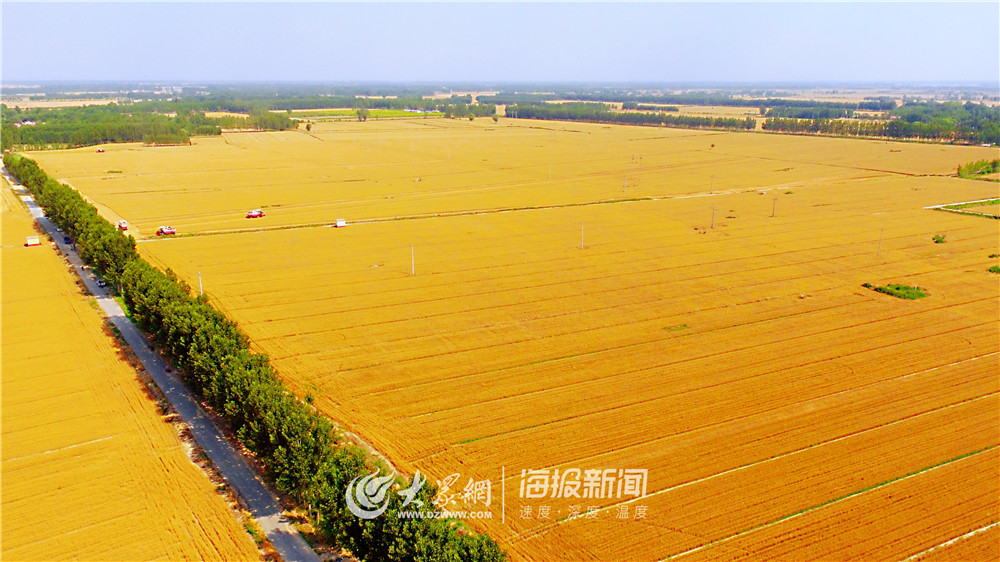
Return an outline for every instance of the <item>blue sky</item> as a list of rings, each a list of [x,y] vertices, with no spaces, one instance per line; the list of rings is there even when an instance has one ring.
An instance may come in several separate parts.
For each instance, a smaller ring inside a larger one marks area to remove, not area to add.
[[[2,79],[4,83],[50,80],[296,81],[518,81],[656,82],[679,81],[747,82],[784,81],[859,82],[1000,82],[1000,2],[958,3],[734,3],[549,4],[475,3],[420,4],[276,3],[22,3],[2,1]]]

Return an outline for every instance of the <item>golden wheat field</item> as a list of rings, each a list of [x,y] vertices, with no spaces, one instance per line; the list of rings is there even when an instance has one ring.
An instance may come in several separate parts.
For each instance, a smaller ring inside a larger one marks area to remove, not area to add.
[[[62,261],[50,246],[23,247],[25,236],[35,234],[31,216],[5,185],[3,189],[2,232],[2,397],[2,457],[0,463],[3,526],[0,554],[4,560],[259,560],[257,548],[203,472],[191,462],[173,427],[164,422],[131,365],[121,356],[97,312],[88,303]]]
[[[196,140],[193,146],[153,148],[132,145],[30,154],[51,174],[81,189],[112,219],[124,217],[137,227],[142,255],[199,286],[268,353],[290,387],[408,471],[419,470],[432,481],[454,474],[492,482],[491,518],[468,523],[491,534],[518,560],[817,559],[997,559],[999,406],[998,277],[989,273],[1000,239],[994,220],[922,209],[930,205],[995,197],[995,184],[948,177],[959,163],[996,157],[996,149],[790,136],[526,121],[419,120],[320,124],[310,132],[233,134]],[[527,469],[570,474],[598,469],[608,479],[586,497],[526,497]],[[864,288],[862,283],[917,285],[928,297],[908,302]],[[638,498],[614,489],[627,469],[647,470],[646,493]],[[158,225],[176,226],[180,235],[166,240],[151,235]],[[244,219],[250,208],[264,208],[266,218]],[[344,217],[348,228],[327,227]]]

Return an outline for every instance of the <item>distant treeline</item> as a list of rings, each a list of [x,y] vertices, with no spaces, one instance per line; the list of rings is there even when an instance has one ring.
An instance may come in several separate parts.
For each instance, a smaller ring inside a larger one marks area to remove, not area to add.
[[[351,479],[371,473],[374,462],[358,447],[343,442],[329,421],[283,387],[266,354],[251,351],[248,337],[204,296],[193,297],[190,288],[170,271],[160,271],[137,255],[135,243],[107,221],[74,190],[48,176],[32,160],[9,153],[2,158],[5,165],[28,188],[51,219],[75,240],[82,259],[122,293],[131,317],[182,372],[183,380],[224,418],[242,443],[265,467],[276,487],[307,508],[328,540],[351,551],[359,559],[369,561],[435,560],[460,561],[502,561],[507,557],[489,536],[468,534],[449,520],[397,518],[402,503],[397,493],[389,493],[390,505],[381,516],[371,520],[359,519],[348,510],[343,496]],[[419,495],[424,511],[433,511],[434,486],[424,485]]]
[[[114,104],[52,109],[27,109],[0,107],[0,132],[3,149],[21,148],[75,147],[117,142],[142,142],[152,144],[175,144],[188,143],[192,135],[216,135],[226,128],[244,128],[270,130],[284,130],[296,127],[296,123],[284,115],[256,109],[246,117],[227,116],[215,118],[206,117],[203,109],[186,104],[171,108],[161,107],[161,102],[146,102],[137,104]]]
[[[622,110],[656,111],[677,112],[679,111],[679,107],[675,106],[651,105],[641,105],[637,102],[632,101],[628,102],[622,102]]]
[[[584,121],[591,122],[640,125],[737,130],[750,130],[756,127],[754,118],[741,119],[718,117],[677,116],[660,113],[627,113],[611,111],[610,106],[603,103],[568,102],[570,103],[549,104],[507,105],[505,111],[507,117],[550,120]]]
[[[772,107],[765,112],[764,115],[771,118],[819,119],[828,119],[849,118],[854,116],[854,110],[848,109],[825,107],[793,108],[792,107]]]
[[[890,119],[877,121],[865,120],[815,119],[768,118],[762,126],[766,130],[799,133],[810,133],[855,136],[901,138],[964,142],[976,144],[1000,144],[1000,108],[969,102],[947,102],[943,103],[929,102],[925,103],[910,103],[890,111]]]
[[[489,116],[496,112],[493,104],[473,104],[470,94],[435,100],[418,97],[396,98],[372,98],[341,96],[315,96],[272,99],[240,99],[222,95],[128,103],[44,109],[1,108],[2,149],[22,148],[75,147],[115,142],[143,142],[153,144],[177,144],[189,142],[191,136],[220,134],[223,129],[288,130],[296,127],[295,121],[277,111],[339,107],[382,109],[407,109],[443,112],[446,117]],[[246,117],[233,116],[207,117],[206,112],[246,113]]]
[[[458,104],[472,104],[471,95],[458,96],[442,99],[426,99],[420,96],[396,97],[367,97],[327,95],[267,97],[247,97],[218,94],[216,95],[198,95],[170,100],[147,102],[136,104],[145,107],[151,107],[158,111],[165,112],[176,111],[180,108],[204,111],[221,111],[239,113],[248,113],[255,111],[317,109],[334,108],[407,109],[430,111],[443,111],[448,106]]]
[[[861,102],[823,102],[812,100],[795,100],[779,98],[752,98],[736,97],[725,93],[693,92],[678,94],[639,94],[604,92],[599,93],[561,92],[552,93],[500,93],[495,95],[478,97],[479,103],[490,103],[507,105],[516,104],[543,103],[547,101],[560,100],[633,103],[748,107],[765,109],[760,114],[764,114],[767,108],[823,108],[831,110],[866,110],[885,111],[896,107],[896,101],[889,97],[867,98]]]

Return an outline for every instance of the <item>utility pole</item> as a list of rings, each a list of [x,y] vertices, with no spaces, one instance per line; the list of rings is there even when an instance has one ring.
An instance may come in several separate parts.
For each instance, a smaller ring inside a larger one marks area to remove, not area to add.
[[[776,195],[773,200],[772,213],[771,218],[772,216],[772,218],[776,216],[776,206],[778,199]]]
[[[415,265],[414,248],[413,244],[411,244],[411,276],[415,276]]]
[[[201,272],[199,269],[198,273],[199,281],[199,288],[200,294],[204,295],[202,280]]]
[[[580,248],[583,249],[584,247],[584,232],[585,222],[581,222],[581,233]]]
[[[882,244],[884,231],[883,227],[880,232],[880,236],[878,244],[878,247],[876,255],[879,256],[881,251]]]
[[[715,219],[717,207],[713,206],[712,208],[712,212],[711,229],[714,229]]]

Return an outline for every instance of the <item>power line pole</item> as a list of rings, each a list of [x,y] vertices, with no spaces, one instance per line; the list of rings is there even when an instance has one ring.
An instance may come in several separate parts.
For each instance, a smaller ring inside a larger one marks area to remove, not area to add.
[[[584,247],[584,232],[585,222],[581,222],[581,231],[580,248],[583,249]]]
[[[199,288],[200,294],[204,295],[201,272],[199,269],[198,273],[199,281]]]
[[[776,206],[778,199],[776,195],[773,199],[772,214],[771,216],[772,218],[776,216]]]
[[[413,244],[411,244],[411,276],[415,276],[415,265],[414,248]]]
[[[714,229],[715,219],[717,207],[713,206],[712,208],[712,212],[711,229]]]
[[[876,255],[879,256],[881,251],[882,243],[883,239],[884,229],[883,227],[880,232],[879,242],[878,243],[878,247]]]

